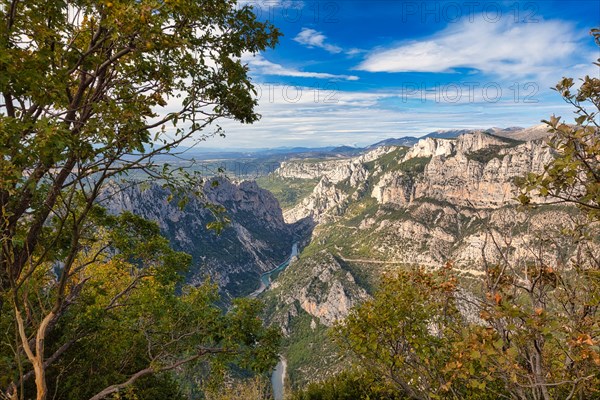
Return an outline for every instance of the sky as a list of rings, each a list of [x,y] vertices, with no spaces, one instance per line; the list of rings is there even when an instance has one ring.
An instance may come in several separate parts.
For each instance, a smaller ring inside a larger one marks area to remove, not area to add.
[[[600,52],[589,33],[591,28],[600,26],[600,1],[589,0],[561,1],[420,1],[386,0],[357,1],[347,0],[243,0],[243,4],[252,5],[259,18],[273,22],[284,35],[276,48],[256,55],[245,54],[241,60],[247,64],[258,92],[261,120],[249,126],[230,121],[220,121],[227,137],[211,139],[202,146],[217,148],[264,148],[304,146],[311,147],[346,145],[363,146],[391,137],[418,136],[440,129],[507,127],[536,125],[553,114],[572,120],[572,110],[552,88],[562,77],[600,76],[600,68],[591,63],[600,57]]]

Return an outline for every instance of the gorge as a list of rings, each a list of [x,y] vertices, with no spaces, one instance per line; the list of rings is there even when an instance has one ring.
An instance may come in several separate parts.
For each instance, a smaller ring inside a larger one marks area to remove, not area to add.
[[[500,256],[491,237],[510,237],[514,259],[526,257],[541,233],[568,224],[573,212],[568,207],[544,205],[544,198],[535,198],[536,208],[524,209],[518,205],[516,181],[530,172],[539,173],[553,156],[543,139],[545,131],[540,126],[526,129],[463,131],[455,138],[425,137],[410,147],[382,145],[365,150],[358,155],[304,159],[300,157],[284,160],[274,172],[258,180],[263,188],[248,180],[234,182],[220,177],[216,186],[205,183],[206,200],[223,206],[232,222],[219,236],[205,229],[210,216],[199,201],[193,201],[181,209],[166,201],[167,192],[157,186],[114,191],[110,196],[109,209],[129,210],[156,221],[176,248],[193,254],[195,267],[188,280],[194,283],[209,275],[232,297],[243,295],[260,298],[267,303],[266,317],[270,323],[280,327],[284,335],[283,357],[287,360],[287,373],[291,387],[300,387],[313,379],[333,374],[343,366],[326,334],[329,327],[346,316],[350,309],[371,296],[380,276],[405,266],[419,265],[437,269],[450,260],[466,282],[482,275],[481,262]],[[283,210],[268,188],[284,187],[288,181],[291,189],[305,194]],[[550,254],[557,259],[564,255]]]

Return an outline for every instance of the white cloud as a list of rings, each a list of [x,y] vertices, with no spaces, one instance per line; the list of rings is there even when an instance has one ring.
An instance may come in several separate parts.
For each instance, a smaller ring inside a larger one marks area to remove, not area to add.
[[[404,43],[391,48],[372,51],[356,69],[373,72],[451,72],[456,68],[471,68],[500,77],[537,77],[551,74],[558,66],[565,67],[575,62],[574,55],[581,48],[579,42],[580,36],[576,34],[572,25],[561,21],[547,21],[541,20],[537,23],[523,24],[514,24],[508,19],[491,24],[480,17],[473,22],[467,21],[460,24],[451,26],[424,40]]]
[[[336,54],[342,52],[342,48],[325,42],[327,38],[324,34],[320,32],[313,29],[307,28],[302,28],[301,32],[296,36],[293,40],[310,48],[315,48],[313,47],[321,48],[325,50],[330,53]]]
[[[302,71],[294,68],[286,67],[276,63],[267,60],[260,54],[255,55],[247,54],[242,55],[242,61],[246,63],[250,66],[251,72],[257,73],[263,75],[284,76],[293,77],[312,78],[321,79],[344,80],[354,81],[360,79],[356,76],[352,75],[342,75],[326,73]]]
[[[355,56],[362,53],[365,53],[366,51],[362,49],[356,48],[352,48],[344,53],[349,56]]]

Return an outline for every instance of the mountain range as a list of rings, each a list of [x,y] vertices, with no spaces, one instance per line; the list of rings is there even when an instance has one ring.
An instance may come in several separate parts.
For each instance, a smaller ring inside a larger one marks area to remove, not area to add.
[[[267,303],[271,322],[280,326],[286,335],[284,355],[287,359],[289,381],[292,387],[302,387],[307,383],[343,370],[346,360],[338,354],[327,333],[332,324],[346,316],[351,308],[372,294],[380,277],[397,269],[416,265],[438,269],[450,261],[456,273],[466,282],[475,282],[484,274],[483,266],[501,256],[500,250],[509,245],[511,259],[522,263],[541,255],[557,262],[563,261],[581,249],[565,246],[560,254],[548,251],[540,242],[553,231],[557,232],[574,224],[575,209],[569,207],[546,204],[543,198],[533,198],[533,207],[523,208],[516,198],[519,192],[516,182],[528,173],[540,173],[553,156],[552,150],[544,143],[539,127],[528,129],[514,129],[464,132],[453,138],[426,137],[410,147],[394,146],[378,146],[358,156],[344,159],[304,160],[298,159],[283,162],[273,174],[281,181],[304,182],[313,188],[305,197],[284,211],[287,223],[301,220],[313,222],[314,228],[299,257],[276,280],[263,297]],[[478,319],[465,303],[464,310],[467,319]],[[536,138],[524,141],[515,138]]]
[[[395,138],[388,138],[363,147],[350,146],[346,145],[313,147],[288,147],[266,148],[209,148],[205,147],[181,148],[181,155],[182,159],[211,160],[262,159],[278,159],[328,157],[343,157],[354,156],[381,146],[412,146],[422,139],[427,138],[455,138],[462,134],[480,131],[489,133],[499,136],[521,140],[535,140],[548,135],[545,123],[528,128],[518,127],[500,128],[494,127],[486,129],[482,128],[438,130],[419,136],[410,136]]]

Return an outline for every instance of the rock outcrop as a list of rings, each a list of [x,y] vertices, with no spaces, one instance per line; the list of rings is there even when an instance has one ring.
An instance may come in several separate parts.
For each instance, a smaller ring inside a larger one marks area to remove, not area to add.
[[[422,139],[409,150],[404,159],[405,161],[414,158],[421,157],[444,156],[451,155],[455,150],[455,141],[450,139],[443,139],[425,138],[427,139]]]
[[[282,162],[280,166],[275,172],[276,175],[285,178],[310,179],[320,179],[325,177],[334,184],[350,178],[353,184],[359,182],[367,174],[363,164],[374,160],[394,150],[394,146],[382,146],[356,157],[344,159],[338,159],[319,161],[309,161],[303,160]]]
[[[289,223],[295,222],[305,218],[309,218],[316,222],[324,221],[329,217],[339,214],[342,210],[345,201],[347,200],[348,196],[344,191],[336,187],[335,183],[329,180],[328,176],[323,176],[311,194],[306,198],[297,206],[289,210],[284,213],[285,220]]]
[[[304,312],[313,317],[323,325],[330,326],[338,320],[346,317],[353,306],[368,298],[366,291],[357,284],[355,279],[351,272],[345,269],[338,259],[328,252],[323,251],[313,256],[293,262],[278,279],[277,283],[269,293],[277,305],[272,317],[281,327],[283,332],[287,333],[292,318],[296,317],[299,312]]]
[[[564,227],[573,228],[577,225],[572,208],[544,204],[544,199],[534,197],[535,211],[518,207],[516,178],[541,172],[554,155],[542,140],[522,142],[513,139],[521,129],[494,130],[508,137],[477,131],[465,133],[456,138],[427,137],[409,149],[395,147],[369,157],[341,160],[323,161],[320,176],[312,163],[296,161],[281,165],[280,176],[320,178],[320,182],[302,202],[285,214],[286,220],[312,219],[315,224],[310,244],[297,262],[281,275],[266,296],[273,322],[289,337],[290,352],[299,351],[293,343],[310,343],[311,351],[319,354],[293,364],[297,382],[310,382],[339,367],[340,359],[323,339],[325,327],[347,315],[351,307],[368,297],[382,275],[412,266],[438,268],[451,261],[455,271],[469,283],[475,282],[484,272],[486,264],[508,259],[514,265],[531,262],[536,256],[557,264],[582,252],[577,243],[550,245],[547,239]],[[458,307],[468,321],[477,322],[480,315],[465,302]],[[462,297],[469,298],[466,290]]]
[[[530,172],[539,173],[552,158],[551,150],[541,141],[518,144],[505,142],[493,136],[478,132],[479,133],[461,135],[457,140],[437,139],[426,139],[427,146],[418,144],[407,154],[406,161],[413,157],[431,155],[431,160],[427,164],[422,175],[412,180],[406,178],[406,174],[400,171],[384,175],[375,185],[372,195],[382,203],[406,204],[408,199],[431,198],[462,206],[471,206],[480,208],[495,207],[515,203],[515,178],[524,176]]]

